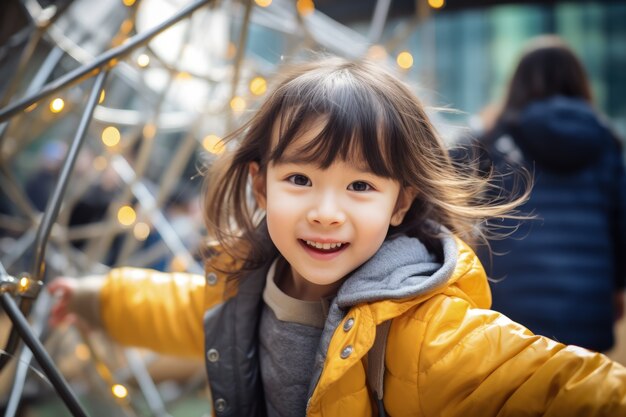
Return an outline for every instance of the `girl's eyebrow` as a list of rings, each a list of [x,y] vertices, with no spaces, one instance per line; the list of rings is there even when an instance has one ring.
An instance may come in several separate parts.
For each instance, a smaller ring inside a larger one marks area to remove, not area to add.
[[[299,154],[285,155],[285,154],[277,159],[273,164],[283,164],[306,165],[311,165],[319,167],[321,165],[316,161],[306,157],[305,155]],[[367,163],[363,162],[356,163],[355,161],[343,161],[354,169],[363,173],[366,174],[378,176],[378,175],[374,173]]]

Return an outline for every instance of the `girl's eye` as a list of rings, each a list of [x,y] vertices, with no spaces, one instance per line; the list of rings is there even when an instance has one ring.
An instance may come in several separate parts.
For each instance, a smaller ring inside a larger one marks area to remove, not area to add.
[[[363,181],[355,181],[348,186],[348,190],[360,192],[371,191],[373,188],[367,183]]]
[[[295,174],[288,177],[288,181],[289,181],[294,184],[300,186],[310,186],[311,184],[311,180],[310,182],[309,178],[304,175],[299,174]]]

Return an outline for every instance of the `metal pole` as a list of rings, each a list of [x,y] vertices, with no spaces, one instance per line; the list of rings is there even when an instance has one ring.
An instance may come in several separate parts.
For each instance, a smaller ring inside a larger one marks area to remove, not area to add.
[[[93,86],[77,131],[67,155],[58,181],[52,196],[48,203],[37,235],[35,247],[35,260],[33,265],[32,278],[43,281],[43,267],[45,251],[45,247],[51,231],[53,223],[57,216],[65,190],[69,181],[69,177],[72,171],[80,149],[86,136],[87,129],[92,118],[93,112],[99,99],[108,71],[102,71],[98,75]]]
[[[17,331],[30,349],[46,375],[55,389],[74,417],[89,417],[79,403],[77,398],[68,384],[55,366],[52,360],[37,337],[33,334],[28,322],[9,294],[4,293],[0,295],[0,303],[13,323],[13,329],[17,329]]]
[[[81,119],[77,132],[66,157],[60,176],[53,194],[46,207],[35,241],[35,258],[31,274],[33,279],[43,281],[45,248],[51,231],[54,220],[56,219],[67,184],[79,151],[86,135],[86,131],[92,117],[94,108],[97,104],[108,71],[103,71],[98,74],[87,102],[86,108]],[[18,343],[15,326],[13,326],[8,339],[5,351],[11,354],[17,349]],[[27,316],[30,309],[31,301],[27,299],[23,298],[20,304],[21,312],[23,316]],[[0,358],[0,370],[8,363],[8,358]]]
[[[375,10],[372,19],[368,36],[370,42],[375,43],[379,42],[384,28],[390,6],[391,0],[378,0],[376,3]]]
[[[0,123],[33,104],[48,96],[53,94],[70,84],[80,80],[84,77],[106,65],[113,66],[120,58],[129,53],[137,47],[149,41],[154,37],[189,15],[212,0],[198,0],[181,9],[178,13],[146,32],[135,35],[124,44],[109,50],[98,57],[92,62],[75,69],[44,86],[41,91],[9,105],[0,111]]]

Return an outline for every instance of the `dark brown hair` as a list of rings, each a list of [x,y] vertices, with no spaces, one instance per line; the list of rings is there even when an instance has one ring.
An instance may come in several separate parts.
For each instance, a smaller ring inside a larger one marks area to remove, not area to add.
[[[591,103],[592,99],[591,88],[584,67],[573,51],[562,39],[554,35],[545,35],[533,39],[527,45],[512,76],[502,111],[500,116],[506,121],[515,121],[520,112],[531,102],[551,97],[557,95],[583,99]]]
[[[434,241],[440,232],[433,224],[442,225],[470,243],[482,236],[480,225],[487,217],[506,216],[520,201],[485,201],[485,189],[490,186],[488,180],[457,170],[449,158],[447,150],[427,116],[421,103],[407,86],[377,64],[365,61],[353,62],[338,58],[327,58],[290,69],[249,122],[225,139],[229,151],[214,164],[208,177],[205,198],[205,219],[210,236],[218,241],[226,251],[252,268],[267,260],[277,252],[269,238],[264,221],[264,214],[251,198],[248,169],[250,162],[258,162],[262,173],[270,162],[280,161],[289,145],[312,123],[321,121],[324,126],[319,135],[299,151],[303,161],[316,163],[323,169],[337,160],[349,160],[357,155],[375,174],[397,180],[402,186],[417,189],[417,195],[402,224],[389,230],[388,235],[403,233],[420,238],[427,244]],[[272,147],[271,131],[278,128],[278,143]]]

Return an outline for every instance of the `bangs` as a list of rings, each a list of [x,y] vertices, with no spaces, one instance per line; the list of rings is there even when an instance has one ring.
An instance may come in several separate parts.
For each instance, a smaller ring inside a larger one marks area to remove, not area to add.
[[[382,96],[346,70],[335,70],[331,73],[324,72],[308,76],[299,77],[286,84],[277,92],[280,96],[277,103],[274,133],[278,137],[269,156],[269,162],[313,163],[323,169],[327,168],[338,159],[356,165],[382,177],[400,179],[402,170],[400,161],[393,157],[399,154],[397,136],[398,132],[394,127],[400,120],[392,120],[394,115],[387,110],[390,106],[384,105]],[[298,139],[312,130],[319,133],[304,142]]]

